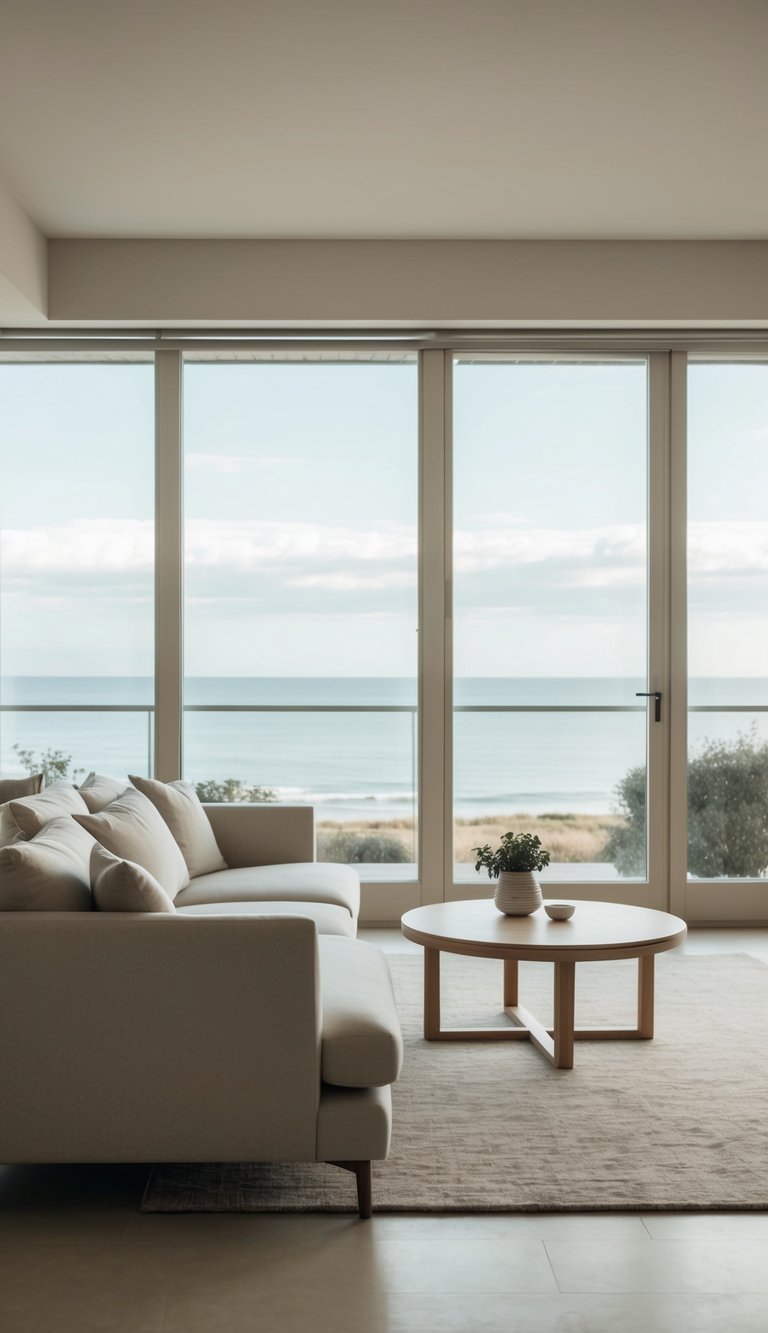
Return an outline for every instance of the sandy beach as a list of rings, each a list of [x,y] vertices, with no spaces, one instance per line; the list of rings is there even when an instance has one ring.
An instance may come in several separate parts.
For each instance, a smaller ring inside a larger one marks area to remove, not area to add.
[[[472,819],[460,818],[455,821],[455,855],[458,862],[473,862],[472,848],[489,842],[495,844],[506,831],[537,834],[555,862],[598,862],[610,830],[624,822],[620,816],[607,814],[574,814],[546,813],[538,815],[511,813],[507,815],[480,817]],[[318,822],[318,840],[320,856],[324,855],[324,847],[331,849],[333,841],[338,835],[351,835],[362,838],[395,838],[404,846],[407,861],[414,860],[413,821],[404,819],[349,822],[324,821]]]

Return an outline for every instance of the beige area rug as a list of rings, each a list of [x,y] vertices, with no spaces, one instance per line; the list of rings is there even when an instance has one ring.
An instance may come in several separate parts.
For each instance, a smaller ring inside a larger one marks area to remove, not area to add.
[[[768,968],[750,956],[661,956],[657,961],[656,1036],[652,1042],[576,1043],[574,1070],[557,1072],[529,1043],[425,1043],[422,1038],[422,960],[416,956],[389,956],[406,1042],[403,1076],[393,1090],[394,1124],[390,1158],[373,1166],[374,1211],[476,1211],[487,1212],[654,1209],[768,1209]],[[354,1177],[327,1165],[192,1164],[155,1166],[148,1182],[142,1211],[355,1212]],[[454,1026],[506,1021],[501,1010],[501,962],[443,956],[444,1023]],[[636,963],[586,963],[576,968],[576,1013],[578,1026],[620,1026],[634,1023]],[[552,966],[522,963],[520,1001],[538,1017],[551,1021]]]

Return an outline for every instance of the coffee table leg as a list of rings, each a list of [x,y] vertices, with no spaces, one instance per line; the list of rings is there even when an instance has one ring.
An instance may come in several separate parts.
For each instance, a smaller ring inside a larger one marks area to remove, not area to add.
[[[517,1006],[519,1002],[518,993],[518,960],[505,959],[503,963],[504,971],[504,1007]]]
[[[638,1015],[637,1032],[639,1037],[646,1039],[652,1039],[654,1034],[654,1007],[655,955],[649,954],[638,957]]]
[[[426,947],[424,953],[424,1036],[426,1040],[436,1040],[440,1035],[440,950]]]
[[[574,1055],[575,977],[575,962],[557,962],[553,965],[555,969],[554,986],[554,1063],[555,1068],[573,1069]]]

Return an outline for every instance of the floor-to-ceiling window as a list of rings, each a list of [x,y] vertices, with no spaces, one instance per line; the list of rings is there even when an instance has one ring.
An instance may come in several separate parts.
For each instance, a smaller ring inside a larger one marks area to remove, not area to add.
[[[414,355],[354,355],[210,361],[187,359],[184,369],[185,523],[185,653],[183,771],[209,799],[294,801],[315,806],[320,859],[364,864],[367,877],[417,877],[417,639],[418,367]]]
[[[567,894],[671,906],[698,921],[766,917],[768,766],[765,510],[768,502],[768,365],[764,359],[728,359],[656,342],[629,352],[607,337],[597,350],[542,339],[538,350],[455,338],[398,339],[276,340],[169,337],[157,341],[138,334],[124,339],[79,335],[46,352],[45,340],[0,338],[0,772],[78,776],[92,768],[120,777],[134,771],[189,777],[209,799],[299,801],[316,807],[320,856],[358,865],[371,920],[393,919],[416,900],[491,891],[474,871],[472,849],[508,830],[536,832],[553,856],[546,881]]]
[[[645,880],[647,872],[648,707],[639,693],[649,690],[648,595],[648,367],[646,361],[466,354],[456,359],[454,370],[453,558],[454,568],[454,844],[457,880],[474,879],[475,846],[495,841],[508,829],[536,834],[552,856],[547,878],[572,881]]]
[[[765,880],[768,870],[768,363],[690,361],[687,380],[688,435],[687,498],[688,637],[687,838],[688,910],[695,910],[703,882],[709,882],[707,898],[727,917],[740,882]]]
[[[44,769],[49,780],[65,776],[75,780],[90,771],[151,773],[153,744],[154,654],[154,390],[152,356],[117,361],[0,359],[0,771],[3,775]]]

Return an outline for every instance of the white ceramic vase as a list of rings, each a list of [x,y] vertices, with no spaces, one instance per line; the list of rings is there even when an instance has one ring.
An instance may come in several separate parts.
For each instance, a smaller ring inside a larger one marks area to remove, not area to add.
[[[543,900],[538,877],[534,872],[500,872],[493,903],[499,911],[507,915],[522,916],[531,914],[541,907]]]

